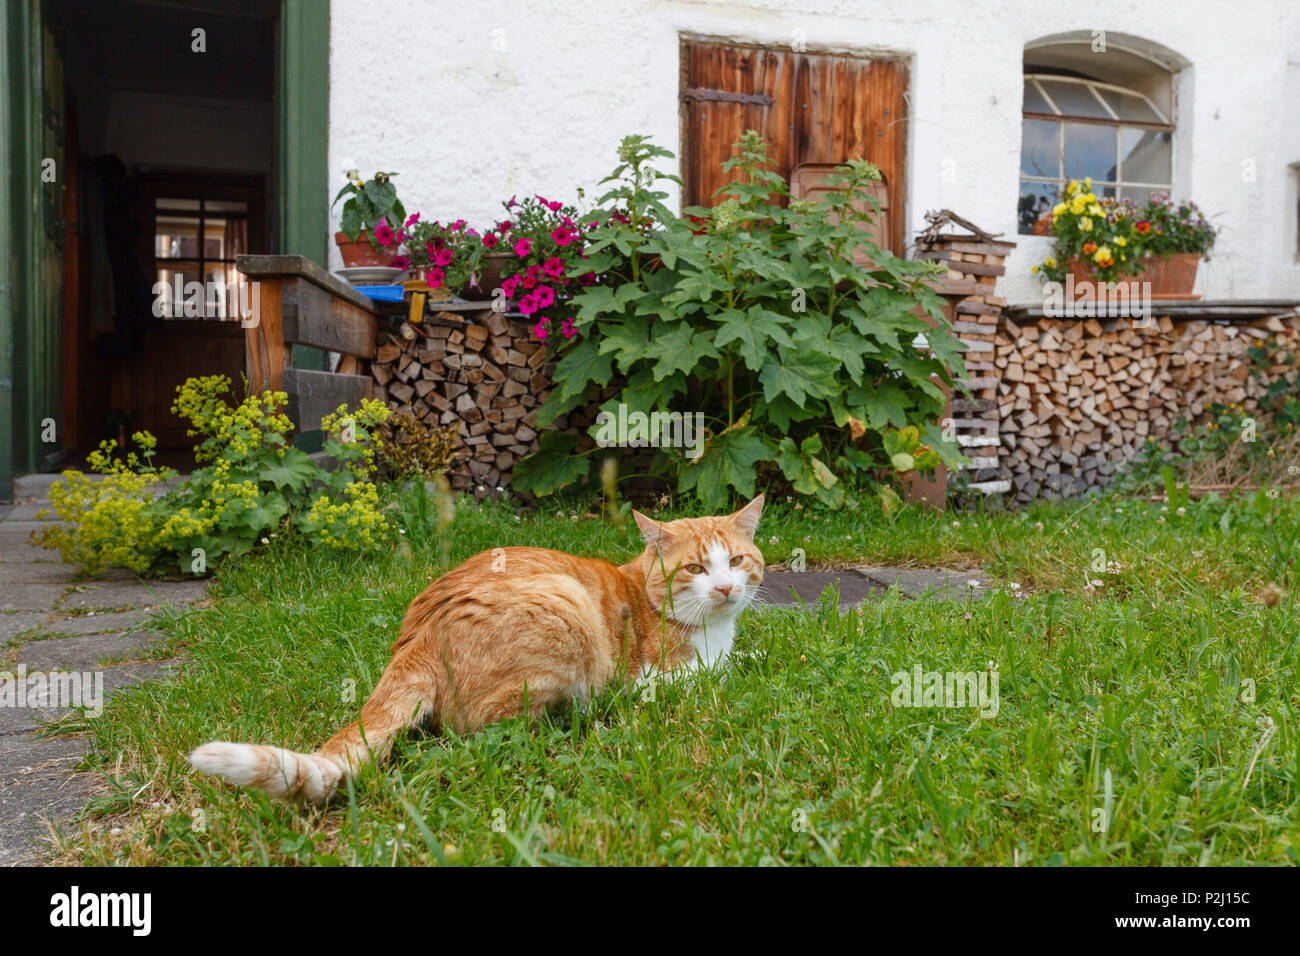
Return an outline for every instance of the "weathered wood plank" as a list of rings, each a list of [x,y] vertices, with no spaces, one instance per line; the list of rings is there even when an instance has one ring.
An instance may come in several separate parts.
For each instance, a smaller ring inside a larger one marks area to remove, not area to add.
[[[375,355],[378,320],[374,311],[362,309],[301,277],[282,279],[282,320],[284,341],[371,359]]]
[[[377,311],[373,301],[342,280],[328,272],[312,260],[300,255],[241,255],[236,258],[236,266],[239,272],[254,279],[275,278],[301,278],[365,311],[373,313]]]
[[[371,397],[372,383],[368,376],[342,374],[289,368],[283,372],[283,389],[288,395],[287,413],[299,431],[311,431],[319,428],[323,417],[336,411],[342,403],[354,408],[363,398]]]

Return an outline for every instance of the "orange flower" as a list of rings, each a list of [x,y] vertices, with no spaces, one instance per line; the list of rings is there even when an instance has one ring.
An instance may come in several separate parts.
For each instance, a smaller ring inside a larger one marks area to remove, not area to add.
[[[1088,243],[1084,244],[1082,250],[1085,255],[1091,255],[1097,248],[1096,243]]]
[[[1142,220],[1135,224],[1135,231],[1141,234],[1145,234],[1149,232],[1151,228],[1150,222],[1146,220]]]

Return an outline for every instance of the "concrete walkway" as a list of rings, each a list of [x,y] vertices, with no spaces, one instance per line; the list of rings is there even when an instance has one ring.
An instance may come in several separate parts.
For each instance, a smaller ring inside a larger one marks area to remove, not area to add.
[[[15,505],[0,506],[0,669],[12,695],[0,704],[0,866],[35,862],[38,848],[32,841],[50,834],[44,821],[65,819],[85,804],[93,777],[70,773],[82,754],[85,740],[75,736],[36,737],[37,724],[72,712],[39,692],[48,685],[44,675],[55,672],[87,675],[84,690],[94,693],[96,680],[101,680],[105,699],[121,688],[166,674],[172,662],[139,661],[140,653],[163,636],[148,628],[152,613],[165,605],[185,607],[206,598],[206,581],[146,582],[120,569],[90,583],[74,581],[75,568],[61,563],[58,554],[28,544],[29,533],[47,524],[34,518],[44,502],[31,500]],[[26,668],[26,682],[16,679]]]

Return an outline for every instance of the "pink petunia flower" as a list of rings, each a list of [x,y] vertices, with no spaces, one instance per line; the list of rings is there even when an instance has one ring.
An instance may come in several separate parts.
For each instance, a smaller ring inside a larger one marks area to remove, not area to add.
[[[440,287],[443,283],[445,278],[445,274],[441,268],[433,267],[428,270],[426,277],[426,281],[430,289]]]
[[[514,251],[516,255],[522,258],[527,256],[531,252],[533,244],[533,240],[529,238],[522,238],[514,245]]]
[[[537,280],[535,276],[530,273],[523,276],[520,280],[520,284],[522,288],[531,290],[535,288],[537,284]]]
[[[518,276],[511,276],[503,281],[501,287],[507,298],[513,298],[520,281]]]
[[[461,231],[466,225],[466,220],[460,219],[452,223],[449,227],[452,231]]]
[[[454,251],[450,248],[444,247],[438,251],[434,259],[434,264],[438,266],[443,267],[450,265],[454,258]]]
[[[549,333],[547,326],[547,320],[543,319],[536,324],[533,329],[533,334],[538,340],[545,341]]]
[[[573,325],[573,321],[572,316],[563,320],[560,330],[565,339],[570,339],[577,335],[577,332]]]
[[[555,301],[555,294],[551,287],[544,285],[540,285],[532,294],[537,304],[541,309],[552,305]]]
[[[577,277],[582,286],[589,286],[593,284],[596,278],[595,272],[589,271]]]
[[[561,227],[552,232],[552,238],[558,246],[564,247],[569,245],[574,240],[574,233],[566,227]]]
[[[564,273],[564,262],[558,257],[552,257],[545,262],[542,266],[542,271],[551,278],[560,278]]]
[[[394,237],[394,233],[386,219],[382,219],[374,226],[374,236],[377,242],[382,246],[388,246],[392,244]]]
[[[490,232],[484,235],[483,234],[481,241],[483,246],[487,248],[492,248],[496,246],[498,242],[496,234]]]
[[[404,224],[405,228],[409,228],[420,220],[420,213],[416,212],[409,215]]]
[[[525,316],[530,315],[538,311],[539,306],[533,293],[530,293],[522,297],[518,304],[519,311]]]
[[[410,261],[408,257],[403,255],[396,255],[392,260],[391,267],[405,270],[410,268]]]

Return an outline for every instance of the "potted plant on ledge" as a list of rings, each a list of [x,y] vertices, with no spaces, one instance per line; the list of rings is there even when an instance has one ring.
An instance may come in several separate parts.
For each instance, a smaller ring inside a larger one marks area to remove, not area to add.
[[[330,210],[345,196],[351,196],[344,204],[340,224],[341,230],[334,235],[346,268],[392,266],[400,244],[399,233],[406,215],[391,179],[396,173],[377,172],[371,180],[362,180],[358,171],[353,168],[344,171],[348,181],[336,196]]]
[[[1152,299],[1196,299],[1193,290],[1199,262],[1212,248],[1218,231],[1209,223],[1194,202],[1175,202],[1165,193],[1156,194],[1140,207],[1134,201],[1095,196],[1090,180],[1070,182],[1051,214],[1050,232],[1055,238],[1054,253],[1033,269],[1047,279],[1064,283],[1067,276],[1072,277],[1076,297],[1084,295],[1093,283],[1148,283]]]
[[[412,278],[403,283],[408,292],[429,291],[430,302],[448,301],[467,288],[478,267],[483,247],[476,231],[467,227],[464,219],[445,225],[437,221],[422,220],[419,213],[414,213],[405,222],[400,237],[405,253],[396,260],[398,264],[410,269]]]

